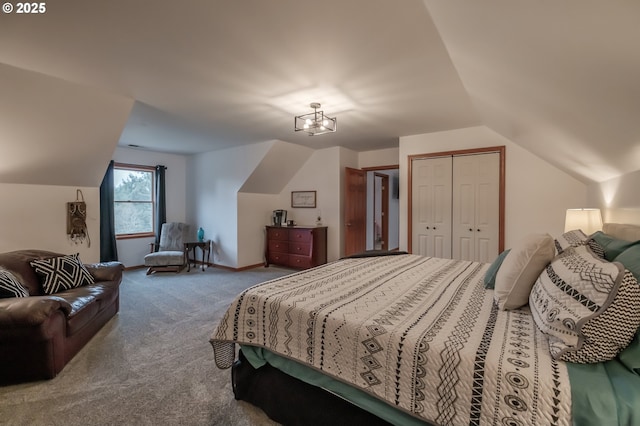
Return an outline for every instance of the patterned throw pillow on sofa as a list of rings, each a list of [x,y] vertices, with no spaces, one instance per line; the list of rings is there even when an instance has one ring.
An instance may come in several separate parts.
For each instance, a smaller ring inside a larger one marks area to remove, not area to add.
[[[78,254],[50,258],[31,261],[31,265],[39,276],[43,289],[46,294],[51,294],[85,285],[94,283],[93,277],[81,262]]]
[[[12,273],[4,269],[0,269],[0,298],[24,297],[28,297],[29,293],[27,289],[20,283]]]
[[[568,248],[555,258],[540,275],[531,292],[529,302],[532,314],[539,329],[548,336],[552,356],[556,359],[577,363],[595,363],[610,360],[629,344],[640,324],[640,287],[634,276],[619,263],[599,258],[586,245],[573,248]]]

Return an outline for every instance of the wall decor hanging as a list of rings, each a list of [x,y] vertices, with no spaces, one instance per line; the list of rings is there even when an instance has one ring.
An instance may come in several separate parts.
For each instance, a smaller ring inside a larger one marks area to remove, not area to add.
[[[77,188],[76,197],[76,201],[67,203],[67,233],[69,240],[76,244],[82,244],[86,239],[87,247],[90,247],[90,240],[87,228],[86,221],[87,208],[82,191]]]
[[[316,208],[316,191],[291,191],[291,207],[296,208]]]

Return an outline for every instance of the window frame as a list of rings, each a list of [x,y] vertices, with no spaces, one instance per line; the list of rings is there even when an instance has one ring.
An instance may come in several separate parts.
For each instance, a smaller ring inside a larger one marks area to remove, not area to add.
[[[144,232],[124,234],[116,234],[116,240],[155,237],[156,217],[156,196],[155,192],[156,168],[153,166],[140,165],[124,163],[114,162],[114,170],[128,170],[142,172],[151,172],[151,177],[152,187],[151,193],[152,215],[152,232]],[[115,198],[115,184],[114,187],[114,209],[116,201]]]

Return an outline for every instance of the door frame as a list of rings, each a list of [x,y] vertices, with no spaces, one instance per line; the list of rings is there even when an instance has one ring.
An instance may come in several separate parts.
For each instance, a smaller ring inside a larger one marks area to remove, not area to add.
[[[408,199],[407,206],[408,210],[407,215],[407,252],[412,253],[412,185],[413,176],[412,163],[414,159],[421,159],[435,157],[455,156],[479,154],[496,152],[500,154],[499,187],[499,225],[498,248],[500,254],[504,249],[505,202],[506,168],[506,146],[496,146],[492,147],[478,148],[469,149],[408,155]]]

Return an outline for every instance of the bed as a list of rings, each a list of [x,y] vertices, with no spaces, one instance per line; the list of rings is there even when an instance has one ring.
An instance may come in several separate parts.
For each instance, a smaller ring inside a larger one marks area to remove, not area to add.
[[[497,296],[503,288],[490,289],[489,277],[504,281],[521,248],[504,253],[492,264],[424,257],[402,253],[378,253],[348,258],[257,285],[238,295],[210,338],[218,368],[231,368],[235,396],[259,406],[273,419],[283,424],[443,425],[476,424],[528,425],[533,424],[569,425],[640,424],[640,342],[636,331],[640,322],[640,291],[635,274],[640,268],[640,226],[607,224],[601,233],[589,236],[574,231],[552,239],[553,252],[548,254],[548,236],[544,238],[547,259],[526,292],[517,295],[526,305],[504,310]],[[613,276],[608,293],[591,295],[566,288],[577,264],[582,269],[578,280],[594,282],[594,267],[599,270],[597,288],[606,287],[605,272]],[[561,315],[551,301],[563,298],[552,293],[562,287],[569,312]],[[603,326],[614,337],[597,346]]]

